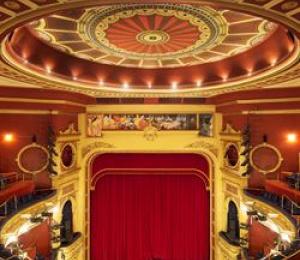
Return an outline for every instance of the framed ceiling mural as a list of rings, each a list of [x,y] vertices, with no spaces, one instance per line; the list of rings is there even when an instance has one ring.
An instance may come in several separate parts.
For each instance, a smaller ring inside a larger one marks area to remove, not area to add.
[[[155,127],[159,131],[171,131],[175,130],[179,131],[194,130],[198,130],[200,136],[213,136],[213,114],[209,113],[193,114],[101,114],[97,113],[93,114],[92,113],[87,115],[87,136],[92,137],[101,137],[103,131],[144,131],[144,129],[150,126]]]

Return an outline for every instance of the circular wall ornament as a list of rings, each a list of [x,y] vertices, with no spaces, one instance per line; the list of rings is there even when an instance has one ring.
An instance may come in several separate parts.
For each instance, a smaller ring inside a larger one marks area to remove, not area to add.
[[[238,164],[239,160],[239,150],[237,145],[232,143],[229,143],[226,148],[225,154],[226,166],[231,168],[235,168]]]
[[[282,156],[279,150],[274,146],[267,143],[263,143],[256,146],[251,150],[250,155],[250,163],[253,168],[257,171],[261,173],[266,174],[274,172],[279,169],[283,160]]]
[[[47,169],[49,162],[49,154],[46,148],[36,143],[32,143],[32,144],[26,146],[21,149],[18,154],[16,159],[18,166],[23,172],[32,174],[36,174],[41,172]]]
[[[64,145],[63,146],[61,150],[61,162],[63,167],[67,169],[72,168],[74,165],[76,161],[75,151],[76,151],[75,147],[72,143],[68,143]]]

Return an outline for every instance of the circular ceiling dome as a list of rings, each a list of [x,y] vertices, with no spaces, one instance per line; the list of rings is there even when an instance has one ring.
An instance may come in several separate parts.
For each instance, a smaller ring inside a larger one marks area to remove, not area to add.
[[[276,24],[272,23],[260,18],[228,10],[220,10],[205,6],[197,7],[186,5],[158,4],[132,4],[130,5],[118,5],[85,9],[76,12],[64,11],[56,15],[50,16],[32,24],[31,28],[37,36],[47,41],[51,45],[75,56],[95,62],[105,64],[112,64],[126,67],[149,68],[170,68],[201,64],[221,60],[248,50],[263,41],[277,28]]]
[[[112,5],[66,8],[53,14],[25,24],[8,35],[2,43],[2,58],[13,78],[19,77],[24,82],[41,87],[61,89],[83,93],[99,97],[154,97],[185,96],[189,97],[208,96],[245,89],[262,88],[280,81],[299,60],[299,42],[296,36],[285,27],[260,17],[226,9],[221,6],[170,4],[125,4],[121,5]]]

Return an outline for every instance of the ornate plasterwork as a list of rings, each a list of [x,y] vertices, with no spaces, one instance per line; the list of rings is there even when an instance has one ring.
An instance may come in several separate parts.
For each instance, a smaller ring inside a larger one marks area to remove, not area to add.
[[[60,130],[59,133],[61,136],[72,135],[78,135],[81,133],[75,129],[75,127],[74,123],[72,123],[68,125],[67,129],[63,130]]]
[[[99,142],[94,142],[90,144],[83,147],[82,150],[82,157],[84,157],[89,153],[94,150],[100,148],[116,148],[111,144],[103,142],[101,142],[97,141]]]
[[[242,133],[239,131],[234,129],[231,125],[227,123],[225,127],[221,133],[219,134],[226,135],[239,135]]]
[[[127,91],[121,92],[113,91],[107,86],[97,88],[77,83],[72,83],[46,76],[37,75],[17,69],[13,68],[5,62],[1,61],[0,68],[0,74],[10,79],[23,83],[42,88],[49,88],[60,89],[100,97],[198,97],[205,97],[237,91],[277,86],[284,87],[290,87],[289,81],[296,81],[300,72],[300,66],[294,58],[287,63],[291,66],[286,66],[278,70],[269,71],[260,77],[254,77],[248,80],[243,80],[229,84],[220,84],[217,86],[211,86],[211,88],[193,88],[182,91]],[[20,2],[15,0],[16,3],[20,3],[20,7],[17,11],[4,6],[4,2],[0,3],[0,20],[1,24],[0,33],[3,36],[11,30],[24,22],[29,22],[43,16],[46,16],[54,12],[56,13],[62,10],[81,7],[87,8],[107,4],[124,3],[128,4],[132,1],[113,1],[101,2],[94,0],[79,0],[75,2],[61,0],[53,1],[44,0],[46,1],[29,0],[25,2],[29,5],[24,6],[24,1]],[[290,0],[284,0],[279,3],[275,0],[257,1],[231,1],[217,0],[213,2],[223,8],[232,9],[239,11],[244,11],[284,24],[296,32],[300,33],[300,12],[299,3],[297,6],[288,4]],[[181,1],[182,4],[188,3],[195,6],[199,6],[199,1]]]
[[[202,149],[200,148],[205,149],[207,149],[208,150],[217,157],[218,153],[218,148],[214,145],[210,143],[203,141],[197,141],[193,143],[186,146],[185,148]]]
[[[134,5],[118,5],[101,8],[92,8],[80,11],[83,13],[79,19],[75,19],[69,12],[56,14],[42,19],[30,25],[35,35],[55,48],[72,55],[98,63],[111,64],[127,67],[156,68],[161,67],[179,67],[189,65],[194,65],[217,61],[248,50],[263,41],[276,29],[277,25],[261,18],[227,10],[216,9],[206,6],[197,7],[185,5],[161,4],[136,4]]]

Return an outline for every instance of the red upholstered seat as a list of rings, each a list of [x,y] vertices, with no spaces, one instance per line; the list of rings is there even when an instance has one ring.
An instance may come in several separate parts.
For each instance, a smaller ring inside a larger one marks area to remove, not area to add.
[[[275,194],[279,196],[287,196],[292,200],[297,203],[300,204],[300,191],[289,187],[288,184],[282,181],[276,180],[266,180],[265,185],[265,190],[269,192]]]
[[[7,186],[5,189],[0,191],[0,204],[1,204],[15,196],[18,198],[23,196],[28,195],[33,193],[35,189],[35,186],[34,181],[30,180],[23,180],[25,181],[16,182]]]

